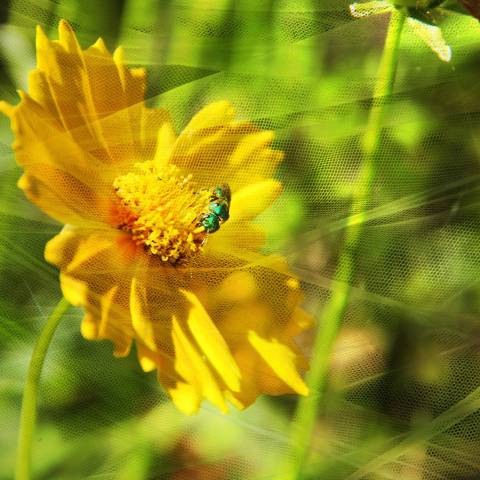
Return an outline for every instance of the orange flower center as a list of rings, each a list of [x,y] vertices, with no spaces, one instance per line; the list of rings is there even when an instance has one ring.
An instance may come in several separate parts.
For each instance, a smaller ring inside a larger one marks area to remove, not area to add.
[[[148,252],[158,256],[164,262],[176,264],[187,260],[201,251],[207,235],[204,227],[199,222],[202,216],[207,212],[212,193],[208,190],[198,188],[191,175],[184,176],[176,166],[170,165],[159,167],[152,161],[145,161],[134,165],[133,171],[115,178],[113,185],[119,200],[116,210],[115,221],[117,227],[130,233],[137,244],[143,245]]]

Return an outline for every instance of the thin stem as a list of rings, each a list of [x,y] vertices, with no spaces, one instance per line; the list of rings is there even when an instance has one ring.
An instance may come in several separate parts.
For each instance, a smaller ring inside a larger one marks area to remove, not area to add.
[[[392,93],[398,58],[398,48],[406,14],[404,9],[394,9],[391,16],[374,91],[374,98],[362,144],[364,157],[352,201],[349,218],[334,279],[331,298],[321,313],[321,322],[314,344],[310,369],[306,379],[311,391],[311,395],[300,399],[293,425],[291,441],[293,455],[284,479],[300,479],[308,453],[318,409],[321,403],[327,377],[329,363],[334,342],[347,307],[351,290],[351,281],[355,271],[355,258],[367,213],[367,208],[372,196],[372,187],[374,182],[385,108],[388,98]]]
[[[15,476],[15,480],[30,480],[32,449],[32,443],[35,429],[36,419],[36,409],[38,390],[41,373],[47,351],[54,333],[63,315],[70,305],[63,297],[51,314],[39,336],[33,351],[27,374],[26,383],[24,389],[21,413]]]

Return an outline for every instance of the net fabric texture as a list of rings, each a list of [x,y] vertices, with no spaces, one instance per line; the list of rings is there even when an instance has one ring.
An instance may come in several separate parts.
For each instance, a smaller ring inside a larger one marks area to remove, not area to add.
[[[286,157],[266,174],[256,161],[247,170],[235,168],[230,186],[264,176],[283,184],[283,194],[265,200],[265,193],[254,192],[257,203],[273,204],[251,225],[236,226],[233,215],[205,244],[206,251],[217,244],[221,255],[196,255],[181,273],[198,286],[197,295],[208,310],[223,313],[227,302],[241,302],[243,308],[233,313],[232,339],[273,302],[271,328],[284,330],[288,322],[283,302],[301,290],[304,298],[292,300],[322,323],[322,308],[329,300],[342,237],[349,220],[350,199],[362,160],[361,146],[388,16],[350,17],[347,2],[213,2],[192,7],[191,2],[126,2],[122,11],[107,2],[94,18],[70,2],[12,1],[1,32],[3,57],[2,98],[16,105],[15,88],[23,87],[33,60],[33,28],[39,23],[53,40],[59,19],[68,19],[84,49],[101,36],[111,51],[121,43],[128,68],[147,68],[146,100],[154,110],[141,110],[140,69],[128,79],[138,90],[119,114],[111,114],[122,93],[109,81],[111,68],[98,45],[96,87],[105,115],[89,126],[69,124],[74,140],[43,122],[42,140],[30,144],[29,163],[42,158],[41,149],[60,144],[66,169],[44,164],[32,194],[49,200],[39,206],[61,223],[78,224],[100,232],[93,242],[99,253],[91,271],[120,278],[119,261],[101,246],[110,240],[103,223],[103,194],[118,176],[129,172],[132,155],[136,161],[155,156],[159,127],[169,118],[177,135],[203,106],[227,99],[245,126],[224,142],[231,146],[254,132],[275,131],[271,151],[283,151]],[[395,88],[384,123],[374,191],[351,283],[353,290],[332,359],[325,405],[317,423],[306,478],[453,479],[477,478],[479,462],[478,272],[479,268],[477,47],[478,21],[454,14],[444,20],[443,34],[453,50],[451,63],[442,63],[410,30],[403,31]],[[245,411],[222,417],[208,405],[190,419],[177,412],[150,376],[141,373],[133,355],[114,361],[109,344],[87,342],[78,335],[81,312],[75,309],[61,327],[45,368],[39,431],[50,442],[38,442],[39,475],[50,479],[55,468],[63,468],[65,478],[84,478],[93,474],[117,479],[133,464],[145,478],[274,478],[287,449],[294,398],[261,399]],[[30,206],[14,185],[22,173],[15,165],[7,119],[1,119],[2,194],[2,361],[7,394],[1,401],[9,423],[0,460],[10,472],[22,378],[37,329],[59,295],[56,271],[43,261],[43,247],[62,227]],[[185,285],[180,275],[158,281],[163,266],[152,267],[150,281],[168,311],[185,310],[190,300],[163,294],[172,284]],[[225,182],[222,150],[193,159],[194,165],[209,157],[208,175],[194,178],[207,189]],[[308,353],[313,333],[294,332],[297,348]],[[133,138],[124,118],[141,123],[144,138]],[[114,135],[104,141],[116,148],[108,153],[98,145],[99,131]],[[77,97],[83,86],[64,81],[65,95]],[[57,179],[55,193],[43,186],[53,174]],[[59,447],[62,459],[50,456],[48,443]],[[82,167],[97,161],[101,175]],[[77,197],[62,194],[64,185],[77,192]],[[81,112],[63,120],[68,124],[85,115]],[[28,115],[33,127],[39,122],[34,110]],[[263,384],[277,381],[269,370]],[[76,448],[81,446],[84,456],[74,461]],[[20,44],[25,58],[12,54]],[[246,298],[233,299],[239,290],[238,284]],[[72,172],[69,158],[79,159]],[[171,356],[172,344],[161,347]],[[226,248],[234,238],[237,249]],[[215,431],[224,434],[221,446]],[[24,188],[33,188],[24,177]]]
[[[263,243],[263,233],[249,223],[279,195],[280,183],[269,178],[283,155],[269,147],[274,133],[260,130],[247,122],[234,122],[234,110],[227,101],[210,103],[194,116],[177,139],[166,111],[144,107],[145,71],[123,67],[121,49],[110,55],[101,39],[83,52],[70,25],[63,19],[59,25],[59,41],[49,41],[40,26],[36,29],[37,68],[30,73],[28,94],[20,91],[21,102],[16,107],[4,102],[0,107],[11,120],[16,158],[25,171],[18,184],[29,199],[66,227],[46,245],[45,258],[60,269],[60,282],[64,296],[74,305],[86,309],[81,329],[86,339],[109,339],[115,343],[114,356],[128,356],[134,338],[140,363],[145,371],[158,370],[159,379],[167,388],[177,406],[186,413],[195,413],[204,397],[227,412],[226,399],[244,409],[262,391],[276,394],[308,391],[296,368],[307,364],[291,338],[311,325],[307,314],[298,306],[302,298],[297,279],[289,275],[285,261],[275,256],[259,256],[254,264],[255,252]],[[212,217],[223,224],[217,235],[203,226],[204,213],[223,205],[226,211]]]

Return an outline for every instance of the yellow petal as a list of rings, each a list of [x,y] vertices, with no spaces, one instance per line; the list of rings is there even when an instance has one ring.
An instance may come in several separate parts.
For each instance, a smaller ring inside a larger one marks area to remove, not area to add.
[[[193,130],[205,129],[213,127],[224,126],[232,121],[235,113],[235,111],[231,104],[227,101],[217,101],[206,106],[195,115],[186,126],[184,131],[187,132]]]
[[[220,302],[222,301],[231,302],[245,302],[254,299],[258,293],[258,289],[256,281],[252,274],[246,271],[241,270],[232,273],[227,277],[225,279],[215,292],[215,294]]]
[[[173,147],[170,161],[176,165],[187,170],[192,173],[200,184],[209,185],[217,185],[227,182],[234,193],[249,184],[267,179],[272,177],[277,166],[283,157],[282,153],[271,149],[269,145],[273,138],[273,133],[269,131],[263,131],[248,122],[239,123],[233,120],[234,111],[228,102],[222,101],[208,105],[201,110],[180,134]]]
[[[128,270],[135,267],[134,257],[126,256],[118,240],[124,236],[121,232],[113,230],[109,236],[107,232],[72,229],[65,229],[47,244],[45,258],[61,268],[61,287],[66,298],[74,304],[85,308],[86,314],[81,327],[84,337],[90,339],[108,339],[114,342],[115,346],[114,356],[128,355],[134,334],[131,324],[128,302],[124,301],[129,297],[132,272]]]
[[[80,50],[80,45],[79,45],[74,32],[72,28],[66,20],[61,19],[58,26],[59,38],[60,43],[65,47],[67,51],[72,52],[76,52]]]
[[[9,117],[11,117],[13,113],[15,107],[8,103],[4,101],[0,101],[0,112]]]
[[[246,405],[231,392],[227,390],[225,393],[225,397],[233,406],[239,410],[244,410],[246,406]]]
[[[63,295],[68,301],[68,302],[77,307],[85,306],[87,302],[88,287],[86,283],[82,281],[77,280],[61,271],[60,276],[60,284]]]
[[[196,295],[192,292],[186,290],[180,289],[180,291],[186,298],[190,304],[190,309],[188,315],[187,323],[198,345],[219,375],[224,381],[228,388],[234,391],[239,391],[240,387],[240,371],[223,337],[220,333]]]
[[[46,245],[44,254],[45,258],[48,262],[58,266],[63,266],[63,264],[68,264],[72,259],[75,251],[82,237],[73,230],[67,229],[63,229],[60,233],[51,239]]]
[[[105,337],[108,327],[109,322],[114,315],[115,317],[115,297],[117,296],[119,288],[118,285],[114,285],[105,292],[102,293],[100,300],[101,304],[100,321],[98,331],[100,337]]]
[[[176,386],[172,388],[168,388],[168,391],[173,401],[179,410],[188,415],[194,415],[198,410],[201,402],[201,398],[197,390],[192,385],[182,382],[177,382]]]
[[[145,283],[138,279],[138,277],[134,277],[132,280],[130,296],[130,311],[132,319],[132,324],[138,336],[141,340],[150,350],[155,351],[157,350],[155,339],[155,334],[152,319],[149,310]]]
[[[153,353],[149,349],[144,346],[142,342],[137,340],[137,356],[141,367],[144,372],[151,372],[157,368],[157,364],[154,358]]]
[[[231,222],[229,221],[223,225],[219,232],[209,238],[205,248],[205,254],[216,253],[220,255],[225,259],[227,255],[237,254],[242,255],[246,252],[251,251],[257,251],[264,246],[266,237],[265,231],[261,226],[253,224],[247,221]]]
[[[284,331],[284,336],[287,338],[293,338],[298,335],[302,332],[311,328],[312,328],[314,322],[312,316],[300,307],[295,307],[293,311],[292,316],[290,322],[286,327]]]
[[[179,375],[189,384],[195,389],[197,395],[203,396],[209,400],[219,408],[222,412],[226,412],[227,409],[223,395],[217,383],[208,367],[195,347],[182,329],[176,317],[172,317],[172,337],[175,350],[175,368]]]
[[[154,160],[157,166],[161,166],[167,164],[171,154],[175,140],[175,135],[172,127],[169,122],[165,122],[158,130],[156,149]]]
[[[154,160],[160,164],[165,165],[168,161],[175,138],[173,129],[169,115],[165,111],[158,109],[143,108],[141,112],[141,122],[140,138],[141,150],[144,157],[149,159],[154,158]]]
[[[146,82],[145,72],[140,69],[128,69],[122,62],[122,50],[112,56],[101,39],[89,48],[82,50],[72,29],[66,21],[59,23],[59,41],[50,41],[41,28],[37,28],[37,68],[29,74],[29,95],[20,91],[21,103],[15,107],[1,102],[0,111],[10,117],[15,137],[16,159],[26,170],[20,184],[30,199],[49,215],[61,222],[79,225],[85,217],[92,221],[108,223],[113,194],[111,186],[114,178],[148,154],[152,159],[159,127],[169,120],[168,115],[161,109],[152,110],[145,108],[143,98]]]
[[[124,357],[128,355],[130,351],[133,334],[129,321],[128,310],[120,303],[123,294],[120,290],[120,285],[114,285],[106,291],[99,294],[90,293],[89,303],[85,306],[92,313],[92,318],[97,324],[97,339],[110,339],[114,344],[114,350],[113,355],[117,357]]]
[[[230,211],[230,221],[232,222],[248,219],[252,219],[267,209],[280,194],[282,190],[281,183],[272,179],[260,182],[251,184],[238,191],[233,194]]]
[[[248,339],[250,343],[260,355],[263,359],[282,380],[295,391],[302,395],[308,395],[309,390],[298,373],[295,364],[295,354],[287,346],[280,343],[275,339],[267,340],[259,336],[251,329],[248,333]]]
[[[145,90],[146,88],[146,71],[142,68],[136,68],[130,69],[125,66],[124,51],[122,47],[118,47],[114,52],[113,59],[117,67],[121,83],[126,96],[126,101],[129,106],[134,106],[143,107]],[[134,117],[132,119],[132,125],[138,125],[138,118]]]
[[[98,282],[99,287],[103,280],[106,285],[115,278],[118,283],[129,283],[137,264],[144,258],[143,252],[138,250],[132,243],[128,234],[115,229],[96,230],[72,228],[64,228],[61,232],[48,242],[45,248],[45,259],[60,268],[71,276],[80,275],[85,278]]]
[[[12,129],[15,135],[14,148],[17,162],[25,169],[25,173],[21,178],[18,185],[23,189],[28,198],[48,214],[63,223],[81,224],[83,218],[89,222],[99,223],[108,221],[112,195],[111,186],[100,176],[100,169],[94,170],[99,161],[91,158],[85,151],[80,150],[66,133],[59,130],[61,126],[35,102],[28,96],[22,93],[22,103],[13,109],[10,116]]]
[[[225,398],[231,403],[239,410],[244,410],[246,406],[240,399],[236,398],[232,392],[228,391],[226,391],[225,394]]]
[[[98,339],[98,323],[88,312],[84,317],[81,324],[81,333],[84,338],[88,340],[94,340]]]
[[[77,250],[76,254],[72,259],[72,260],[64,270],[66,273],[81,269],[85,265],[92,262],[92,259],[103,253],[106,253],[114,248],[116,246],[112,243],[112,239],[106,236],[102,238],[95,237],[92,241],[86,241],[82,247]],[[55,263],[54,251],[58,248],[54,241],[49,241],[45,252],[46,260],[52,263]]]
[[[230,166],[238,167],[242,166],[251,160],[254,156],[256,152],[261,151],[269,145],[274,139],[274,131],[262,131],[247,135],[246,135],[240,140],[237,147],[229,159]]]

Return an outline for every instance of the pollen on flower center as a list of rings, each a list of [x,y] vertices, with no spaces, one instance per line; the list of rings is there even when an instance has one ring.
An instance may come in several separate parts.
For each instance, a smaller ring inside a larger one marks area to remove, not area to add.
[[[162,261],[174,264],[185,261],[200,252],[205,241],[207,233],[199,221],[209,210],[212,194],[208,189],[199,189],[191,175],[183,175],[175,165],[159,167],[152,161],[136,163],[132,171],[115,179],[113,185],[119,200],[115,213],[115,222],[117,227],[130,233],[137,244],[143,245],[151,254],[158,255]]]

